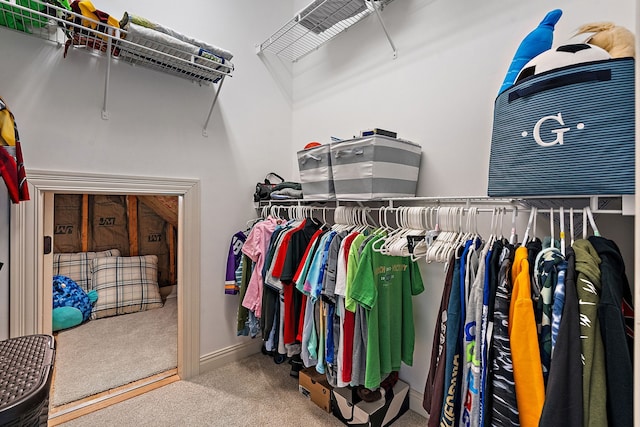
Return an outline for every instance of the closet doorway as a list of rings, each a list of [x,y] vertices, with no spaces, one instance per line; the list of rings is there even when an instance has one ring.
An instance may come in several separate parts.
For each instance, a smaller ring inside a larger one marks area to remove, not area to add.
[[[199,184],[197,180],[87,174],[30,170],[28,177],[32,201],[11,206],[10,235],[11,270],[10,275],[10,337],[40,333],[51,333],[52,290],[51,285],[53,258],[50,242],[45,236],[53,236],[53,216],[54,194],[87,194],[160,195],[178,197],[178,217],[179,231],[176,248],[177,256],[177,354],[178,376],[184,380],[199,374],[199,348],[200,240],[200,199]]]
[[[174,379],[177,372],[177,320],[176,243],[178,232],[178,196],[153,195],[85,194],[55,193],[54,197],[53,268],[55,283],[63,285],[66,276],[96,299],[91,318],[74,327],[54,327],[56,342],[56,363],[50,396],[51,416],[105,395],[130,389],[132,384],[141,381]],[[54,302],[67,290],[54,286]]]

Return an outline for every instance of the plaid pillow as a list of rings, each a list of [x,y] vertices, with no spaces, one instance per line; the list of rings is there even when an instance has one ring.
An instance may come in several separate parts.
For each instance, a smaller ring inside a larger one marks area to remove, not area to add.
[[[145,256],[123,257],[114,257],[94,258],[91,264],[92,285],[98,294],[98,299],[93,308],[91,318],[95,319],[147,310],[162,307],[163,305],[157,280],[157,255],[147,255]]]
[[[53,267],[53,275],[60,275],[68,277],[74,281],[86,292],[92,291],[91,276],[91,261],[96,258],[107,257],[119,257],[121,252],[117,249],[105,250],[107,251],[95,252],[63,253],[58,253],[54,254]]]

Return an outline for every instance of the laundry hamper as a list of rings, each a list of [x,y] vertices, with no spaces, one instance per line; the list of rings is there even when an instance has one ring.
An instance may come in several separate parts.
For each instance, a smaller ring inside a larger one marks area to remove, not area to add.
[[[46,426],[48,417],[49,394],[55,355],[55,348],[54,338],[49,335],[30,335],[0,341],[0,426]]]

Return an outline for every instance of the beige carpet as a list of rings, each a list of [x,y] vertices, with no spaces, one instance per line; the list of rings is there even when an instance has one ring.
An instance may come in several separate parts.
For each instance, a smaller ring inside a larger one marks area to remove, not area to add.
[[[147,311],[93,320],[72,329],[61,331],[56,338],[55,376],[51,394],[52,406],[58,406],[171,369],[177,367],[177,298],[168,298],[163,307]]]
[[[299,393],[297,379],[289,376],[290,366],[287,362],[278,366],[267,356],[258,354],[203,374],[190,381],[179,381],[123,402],[65,423],[64,427],[101,426],[222,426],[226,427],[239,426],[300,426],[309,427],[344,426],[341,422]],[[399,427],[426,426],[426,419],[414,412],[408,411],[392,425]]]

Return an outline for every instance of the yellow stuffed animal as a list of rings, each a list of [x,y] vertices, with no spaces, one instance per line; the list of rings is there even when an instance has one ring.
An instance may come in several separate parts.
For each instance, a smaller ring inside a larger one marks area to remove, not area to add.
[[[635,37],[633,33],[624,27],[615,25],[613,22],[599,22],[586,24],[578,28],[576,35],[593,33],[589,39],[585,40],[586,43],[592,44],[602,48],[609,52],[612,58],[631,57],[635,57]]]

